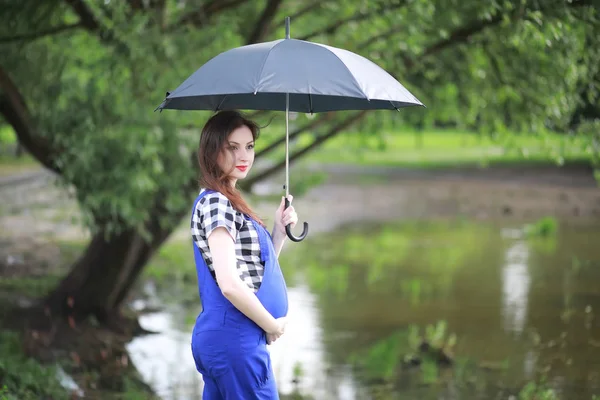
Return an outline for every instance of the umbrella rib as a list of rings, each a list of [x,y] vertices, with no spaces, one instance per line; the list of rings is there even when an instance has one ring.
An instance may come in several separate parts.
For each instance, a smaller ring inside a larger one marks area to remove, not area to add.
[[[224,102],[228,95],[224,95],[222,99],[219,103],[215,110],[215,112],[220,111],[218,110],[222,107],[221,106]]]
[[[265,57],[259,73],[258,76],[259,81],[258,81],[260,84],[262,74],[268,58],[269,58],[270,55],[272,50],[277,46],[283,42],[283,40],[280,41],[272,46],[267,53]],[[255,87],[254,92],[255,96],[258,91],[258,89],[259,88]]]
[[[341,63],[348,72],[356,84],[358,88],[365,98],[370,102],[371,99],[364,92],[361,87],[353,73],[350,71],[348,67],[340,57],[334,52],[329,49],[326,48],[327,52],[328,51],[336,57]]]

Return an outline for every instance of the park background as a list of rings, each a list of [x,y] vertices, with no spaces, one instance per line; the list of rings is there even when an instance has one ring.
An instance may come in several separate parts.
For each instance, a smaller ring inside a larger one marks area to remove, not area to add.
[[[80,396],[91,399],[198,399],[203,388],[189,349],[191,326],[200,309],[188,231],[190,206],[198,191],[194,153],[208,112],[153,111],[166,94],[209,59],[230,48],[284,37],[284,17],[291,16],[291,37],[348,49],[372,60],[392,74],[428,107],[386,111],[291,115],[291,191],[300,220],[310,223],[309,237],[301,243],[288,242],[280,259],[290,290],[290,322],[287,334],[272,347],[273,364],[282,396],[288,399],[549,399],[588,400],[600,397],[600,190],[600,15],[594,0],[432,0],[43,0],[4,0],[0,14],[0,399],[59,399]],[[263,125],[255,167],[241,188],[268,224],[283,192],[284,113],[248,112]]]

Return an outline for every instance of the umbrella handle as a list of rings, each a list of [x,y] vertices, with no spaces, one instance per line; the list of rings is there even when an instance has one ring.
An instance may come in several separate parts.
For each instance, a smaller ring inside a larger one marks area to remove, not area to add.
[[[286,231],[287,235],[291,240],[295,242],[299,242],[301,241],[307,236],[308,232],[308,223],[304,221],[303,226],[303,231],[299,237],[295,237],[291,231],[291,227],[289,223],[286,227]],[[290,203],[286,196],[285,201],[285,209],[289,208]]]

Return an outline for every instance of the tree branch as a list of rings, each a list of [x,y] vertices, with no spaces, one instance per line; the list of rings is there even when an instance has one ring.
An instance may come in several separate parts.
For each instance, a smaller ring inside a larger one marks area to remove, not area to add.
[[[335,33],[339,29],[346,24],[350,22],[357,22],[369,19],[373,16],[382,14],[384,12],[404,7],[408,1],[405,0],[401,0],[394,3],[384,2],[379,3],[375,9],[366,13],[359,12],[348,17],[336,21],[325,27],[312,32],[297,39],[300,40],[309,40],[317,36],[326,34],[331,35]]]
[[[262,13],[246,43],[247,45],[257,43],[263,39],[266,36],[268,28],[283,0],[268,0]]]
[[[306,154],[322,144],[327,140],[333,137],[345,129],[352,124],[364,117],[368,111],[366,110],[362,110],[347,118],[331,128],[328,132],[318,137],[309,145],[290,155],[289,159],[290,163]],[[285,166],[285,159],[255,176],[241,183],[241,188],[248,191],[254,184],[271,176]]]
[[[231,8],[234,8],[250,0],[213,0],[202,5],[202,6],[199,10],[193,11],[181,17],[169,30],[174,30],[184,25],[190,24],[197,28],[201,28],[208,23],[209,19],[218,13]]]
[[[74,11],[79,17],[83,26],[90,32],[96,32],[100,30],[100,25],[97,20],[93,13],[84,1],[85,0],[66,0],[67,3]]]
[[[157,17],[158,23],[162,32],[167,27],[166,18],[166,4],[167,0],[159,0],[155,3],[157,3]]]
[[[322,6],[326,1],[327,0],[318,0],[306,5],[306,6],[290,16],[290,19],[292,23],[293,23],[295,19],[298,19],[307,13],[313,10]],[[275,26],[279,28],[285,27],[285,21],[282,21]],[[267,34],[271,33],[272,29],[270,28],[268,29],[266,34]]]
[[[65,0],[66,2],[74,11],[79,16],[81,25],[89,32],[97,35],[100,40],[101,41],[108,44],[112,44],[116,45],[118,49],[122,51],[126,54],[129,54],[129,49],[126,43],[122,42],[116,35],[114,31],[102,26],[98,21],[92,10],[88,6],[84,0]]]
[[[47,168],[60,174],[60,169],[53,162],[53,150],[49,142],[37,133],[24,100],[16,85],[5,70],[0,65],[0,88],[4,92],[0,97],[0,113],[13,128],[21,145],[42,164]]]
[[[398,27],[394,27],[386,31],[373,36],[362,42],[358,44],[357,49],[358,50],[360,51],[365,49],[380,40],[386,39],[397,33],[401,29]]]
[[[456,29],[445,39],[439,41],[429,46],[421,53],[417,57],[417,59],[421,59],[430,55],[435,54],[451,46],[469,41],[473,36],[501,23],[503,19],[503,15],[501,11],[498,11],[495,15],[490,18],[477,20],[473,21],[467,25]],[[574,0],[567,4],[566,7],[573,8],[588,6],[591,4],[591,0]],[[510,16],[511,20],[526,19],[527,17],[520,12],[513,12]],[[552,11],[552,8],[545,9],[541,9],[538,11],[547,12]]]
[[[466,42],[473,36],[485,30],[486,29],[499,24],[503,20],[502,15],[499,13],[489,19],[486,19],[474,21],[468,25],[457,29],[452,32],[448,38],[439,41],[425,49],[419,56],[419,58],[423,58],[429,55],[437,53],[450,46]]]
[[[289,139],[292,140],[302,133],[310,129],[312,129],[322,124],[328,120],[328,117],[316,119],[295,130],[289,134]],[[256,154],[256,158],[260,158],[273,151],[274,150],[286,141],[284,134],[283,136],[273,142]]]
[[[134,14],[140,12],[146,12],[154,15],[154,21],[161,29],[161,30],[165,28],[165,16],[166,0],[126,0],[129,5],[130,10],[130,14]]]
[[[23,34],[6,37],[0,37],[0,44],[13,42],[17,41],[28,40],[35,40],[43,37],[60,33],[70,30],[83,27],[81,22],[78,23],[65,25],[50,28],[42,31]]]

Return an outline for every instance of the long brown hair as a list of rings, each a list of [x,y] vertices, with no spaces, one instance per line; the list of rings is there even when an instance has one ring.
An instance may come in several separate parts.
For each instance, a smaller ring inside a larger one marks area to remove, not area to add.
[[[257,123],[247,118],[238,111],[221,111],[214,115],[207,121],[202,130],[200,138],[199,148],[197,153],[198,163],[200,167],[200,174],[199,183],[201,187],[221,193],[228,198],[235,210],[249,216],[265,227],[262,221],[251,208],[242,197],[240,191],[231,185],[228,175],[231,171],[223,171],[218,164],[217,160],[220,153],[226,151],[226,144],[231,133],[236,129],[245,125],[249,128],[255,141],[256,141],[260,133],[260,128]]]

